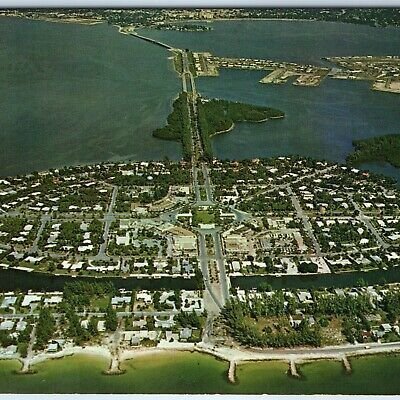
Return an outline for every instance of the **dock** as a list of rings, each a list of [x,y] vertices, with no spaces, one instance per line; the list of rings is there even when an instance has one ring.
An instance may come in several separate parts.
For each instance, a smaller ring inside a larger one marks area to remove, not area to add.
[[[230,383],[236,383],[236,362],[235,360],[231,360],[229,364],[228,375],[228,379]]]
[[[352,372],[352,368],[350,362],[346,356],[345,354],[342,358],[342,362],[344,367],[346,371],[346,373],[351,374]]]
[[[296,364],[294,360],[295,359],[291,359],[289,365],[289,371],[291,376],[293,377],[300,378],[300,375],[297,370]]]

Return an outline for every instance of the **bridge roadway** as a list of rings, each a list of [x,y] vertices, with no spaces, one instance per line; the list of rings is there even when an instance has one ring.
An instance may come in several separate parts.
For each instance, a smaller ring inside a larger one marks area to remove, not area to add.
[[[135,32],[131,33],[130,34],[130,35],[138,38],[143,40],[157,45],[167,49],[169,50],[173,50],[175,49],[171,46],[162,42],[143,36]]]

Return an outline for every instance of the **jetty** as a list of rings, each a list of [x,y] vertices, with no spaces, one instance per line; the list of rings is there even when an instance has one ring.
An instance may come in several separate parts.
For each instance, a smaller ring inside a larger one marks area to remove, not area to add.
[[[345,354],[342,358],[342,362],[345,369],[348,374],[352,373],[352,368],[350,362],[346,356]]]
[[[228,375],[228,379],[230,383],[235,383],[236,381],[236,360],[231,360],[229,363]]]
[[[118,327],[112,335],[109,346],[109,350],[111,355],[111,360],[109,369],[105,373],[110,375],[114,375],[121,374],[125,371],[120,370],[120,344],[122,336],[122,332],[124,327],[123,321],[119,321]]]
[[[27,350],[26,357],[22,359],[21,360],[22,364],[22,368],[20,372],[22,374],[27,374],[31,373],[30,367],[33,356],[34,356],[33,347],[36,340],[36,326],[34,326],[31,332]]]
[[[296,364],[294,359],[290,359],[289,366],[290,375],[294,377],[299,378],[300,376],[297,370]]]

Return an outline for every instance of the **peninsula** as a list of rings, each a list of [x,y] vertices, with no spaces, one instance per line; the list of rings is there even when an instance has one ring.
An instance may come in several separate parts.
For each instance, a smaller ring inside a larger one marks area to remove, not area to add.
[[[349,155],[347,159],[347,162],[352,165],[357,165],[370,162],[386,162],[397,168],[400,168],[400,134],[395,134],[391,135],[385,135],[352,142],[355,148],[354,152]]]

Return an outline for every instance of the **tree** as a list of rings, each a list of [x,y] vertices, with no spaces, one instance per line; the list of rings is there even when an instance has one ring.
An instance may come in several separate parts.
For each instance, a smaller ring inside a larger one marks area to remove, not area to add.
[[[40,310],[39,319],[37,324],[36,337],[36,341],[34,347],[39,350],[44,349],[48,342],[52,337],[55,331],[56,326],[55,325],[55,321],[50,310],[47,308],[43,308]]]
[[[95,317],[91,317],[88,324],[88,328],[87,328],[90,335],[94,336],[93,337],[98,335],[97,323],[97,319]]]
[[[110,302],[106,311],[105,324],[106,329],[110,331],[114,331],[117,329],[118,323],[116,311],[113,308],[111,304]]]

